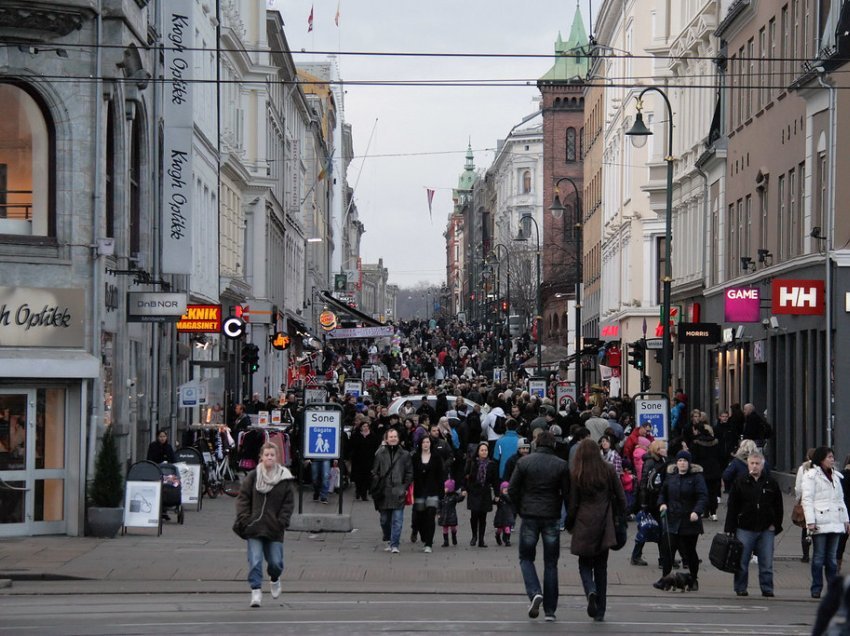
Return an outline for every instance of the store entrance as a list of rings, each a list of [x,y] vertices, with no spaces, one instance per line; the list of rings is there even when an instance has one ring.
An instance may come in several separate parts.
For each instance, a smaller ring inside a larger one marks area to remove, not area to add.
[[[4,388],[0,389],[0,536],[24,536],[36,534],[65,534],[66,439],[66,391],[62,388]]]

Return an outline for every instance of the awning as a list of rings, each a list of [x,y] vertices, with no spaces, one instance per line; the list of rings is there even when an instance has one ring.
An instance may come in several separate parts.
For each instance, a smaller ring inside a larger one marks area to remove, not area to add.
[[[319,296],[328,306],[332,307],[335,311],[352,316],[356,321],[361,322],[366,326],[383,326],[383,323],[358,310],[351,307],[324,291],[320,291]]]
[[[83,350],[49,349],[0,348],[0,378],[34,378],[67,379],[95,378],[99,376],[101,367],[98,359]]]

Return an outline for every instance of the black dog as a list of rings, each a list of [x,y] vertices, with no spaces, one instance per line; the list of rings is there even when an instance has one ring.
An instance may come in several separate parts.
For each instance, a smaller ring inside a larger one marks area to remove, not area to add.
[[[670,573],[660,579],[658,587],[664,591],[677,590],[684,592],[691,586],[693,579],[689,573]]]

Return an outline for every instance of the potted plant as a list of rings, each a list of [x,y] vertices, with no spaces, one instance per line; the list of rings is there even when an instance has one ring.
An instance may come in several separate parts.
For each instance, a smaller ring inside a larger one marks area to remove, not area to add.
[[[87,512],[89,532],[92,536],[114,538],[123,523],[123,502],[124,486],[117,446],[111,428],[108,428],[102,439],[101,447],[96,459],[94,477],[89,487],[89,497],[90,505]]]

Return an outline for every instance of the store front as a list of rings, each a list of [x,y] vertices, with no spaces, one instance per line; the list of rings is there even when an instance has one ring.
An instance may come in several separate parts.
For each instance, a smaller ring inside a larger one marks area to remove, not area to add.
[[[82,349],[84,338],[84,290],[21,288],[0,288],[0,537],[46,534],[82,535],[85,503],[87,380],[99,376],[99,361]]]

